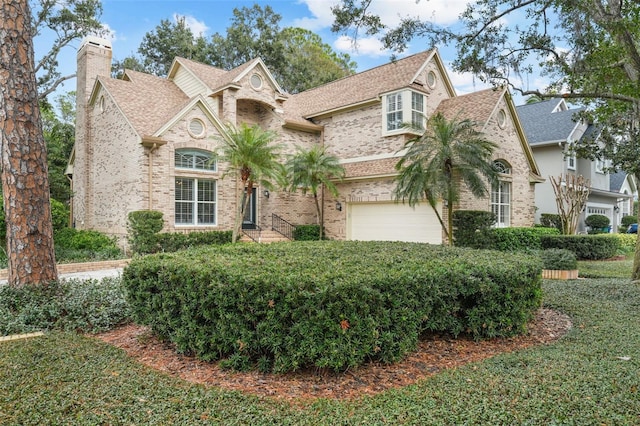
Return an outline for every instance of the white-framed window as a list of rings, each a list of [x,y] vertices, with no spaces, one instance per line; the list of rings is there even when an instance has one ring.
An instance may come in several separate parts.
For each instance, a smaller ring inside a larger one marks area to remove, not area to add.
[[[506,227],[510,226],[510,211],[511,189],[511,183],[506,180],[501,180],[499,175],[499,180],[492,184],[491,195],[491,208],[496,217],[496,227]],[[497,159],[493,164],[494,169],[504,178],[511,173],[511,168],[508,163]]]
[[[412,111],[412,125],[417,128],[424,129],[425,125],[424,102],[424,95],[416,92],[411,92],[412,99],[412,103],[411,107]]]
[[[186,169],[208,171],[216,171],[217,167],[217,162],[213,154],[207,151],[188,149],[179,149],[175,151],[175,167],[178,169]]]
[[[605,172],[606,162],[605,160],[601,159],[596,159],[595,164],[595,169],[597,173],[603,173]]]
[[[400,128],[403,122],[403,113],[402,92],[387,95],[387,107],[386,118],[387,124],[386,128],[388,132],[389,131],[396,130]]]
[[[175,225],[216,225],[216,181],[208,179],[189,178],[183,177],[176,177],[175,182]]]
[[[393,132],[402,128],[403,123],[409,121],[414,126],[420,129],[424,129],[425,125],[425,95],[421,93],[410,90],[396,92],[385,95],[385,109],[383,129],[387,132]]]

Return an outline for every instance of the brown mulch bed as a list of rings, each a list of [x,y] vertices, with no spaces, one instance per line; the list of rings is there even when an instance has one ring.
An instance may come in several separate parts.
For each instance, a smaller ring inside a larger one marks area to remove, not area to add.
[[[449,368],[454,368],[470,362],[479,361],[503,353],[552,342],[563,336],[572,326],[570,318],[556,311],[544,308],[539,310],[535,318],[529,325],[527,335],[504,339],[492,339],[477,342],[466,338],[453,338],[446,336],[434,336],[421,342],[416,352],[401,362],[390,365],[373,363],[342,373],[335,373],[313,369],[285,374],[268,374],[256,372],[235,372],[221,369],[216,363],[206,363],[193,357],[177,354],[170,344],[162,342],[155,338],[148,328],[133,324],[126,325],[111,331],[96,335],[98,339],[123,349],[130,356],[142,364],[190,382],[287,400],[306,400],[318,398],[346,399],[375,394],[393,388],[405,386]]]

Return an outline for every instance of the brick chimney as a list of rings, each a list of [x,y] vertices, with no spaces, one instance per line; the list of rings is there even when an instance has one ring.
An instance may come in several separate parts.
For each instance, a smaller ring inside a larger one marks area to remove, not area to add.
[[[93,165],[91,135],[91,110],[88,106],[89,97],[98,76],[109,77],[111,73],[112,50],[110,41],[94,36],[89,36],[83,40],[77,55],[76,119],[75,144],[74,148],[75,156],[72,173],[72,184],[73,200],[72,205],[73,225],[81,229],[90,229],[93,223],[92,210],[92,192],[91,172]]]

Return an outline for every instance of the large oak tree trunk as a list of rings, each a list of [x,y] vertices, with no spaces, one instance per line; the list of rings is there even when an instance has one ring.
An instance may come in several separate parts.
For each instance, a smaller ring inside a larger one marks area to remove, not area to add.
[[[58,279],[54,252],[46,152],[41,123],[34,67],[34,57],[28,0],[3,0],[0,10],[0,138],[2,144],[2,183],[7,230],[7,253],[9,264],[9,285],[18,286],[44,284]]]

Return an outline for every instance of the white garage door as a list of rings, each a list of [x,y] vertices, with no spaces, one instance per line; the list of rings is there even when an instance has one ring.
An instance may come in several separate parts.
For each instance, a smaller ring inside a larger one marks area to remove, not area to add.
[[[432,208],[426,203],[411,207],[407,204],[389,202],[387,203],[348,203],[347,238],[351,240],[376,241],[395,241],[424,242],[434,244],[442,244],[442,233],[441,226]]]

